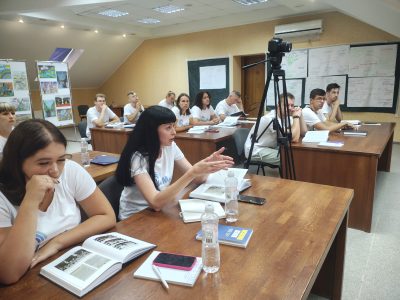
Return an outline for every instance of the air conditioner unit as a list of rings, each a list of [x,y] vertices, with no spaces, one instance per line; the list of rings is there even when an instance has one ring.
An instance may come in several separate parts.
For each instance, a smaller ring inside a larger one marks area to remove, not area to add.
[[[274,35],[276,37],[285,38],[305,36],[312,36],[319,35],[322,31],[322,20],[314,20],[310,21],[289,24],[279,25],[275,26],[275,30]]]

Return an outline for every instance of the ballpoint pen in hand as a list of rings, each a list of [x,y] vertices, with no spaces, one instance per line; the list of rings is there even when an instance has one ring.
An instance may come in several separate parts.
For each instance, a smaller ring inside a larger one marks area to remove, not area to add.
[[[161,281],[162,285],[168,290],[169,289],[169,285],[168,284],[162,276],[162,275],[159,269],[156,265],[152,265],[152,267],[157,276]]]

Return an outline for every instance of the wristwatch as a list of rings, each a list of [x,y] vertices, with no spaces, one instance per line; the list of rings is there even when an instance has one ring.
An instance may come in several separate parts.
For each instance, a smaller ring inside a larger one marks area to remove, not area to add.
[[[300,118],[300,116],[293,116],[293,119]]]

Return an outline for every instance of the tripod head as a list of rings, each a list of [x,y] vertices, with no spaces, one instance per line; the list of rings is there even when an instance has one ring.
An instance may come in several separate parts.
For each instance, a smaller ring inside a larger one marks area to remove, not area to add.
[[[281,69],[281,66],[282,58],[284,55],[292,50],[292,43],[284,41],[280,38],[273,37],[268,43],[268,48],[267,59],[270,63],[272,67],[272,69]]]

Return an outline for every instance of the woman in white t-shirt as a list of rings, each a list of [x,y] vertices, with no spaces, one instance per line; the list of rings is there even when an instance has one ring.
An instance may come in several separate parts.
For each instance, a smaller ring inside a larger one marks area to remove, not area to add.
[[[210,94],[206,91],[200,91],[196,96],[194,105],[191,109],[193,121],[193,125],[211,125],[218,124],[220,121],[213,108],[210,103],[211,99]]]
[[[176,101],[176,107],[175,105],[172,109],[176,117],[176,119],[175,128],[176,132],[180,132],[185,131],[193,127],[193,121],[189,107],[190,100],[189,95],[185,93],[181,93],[178,97]]]
[[[55,254],[62,249],[78,243],[90,236],[103,232],[115,225],[115,215],[111,206],[92,178],[79,164],[67,159],[69,155],[65,153],[67,143],[65,137],[52,123],[42,120],[29,120],[21,123],[11,132],[3,152],[3,159],[0,165],[0,282],[4,284],[10,284],[18,281],[29,268]],[[89,218],[81,224],[80,206]]]
[[[135,128],[132,132],[122,153],[117,167],[116,176],[119,183],[125,186],[121,196],[119,218],[124,219],[133,214],[149,207],[157,211],[169,204],[174,204],[176,196],[191,182],[199,183],[204,182],[208,174],[230,167],[233,163],[232,158],[221,154],[224,147],[192,166],[187,160],[174,141],[176,132],[174,127],[176,120],[174,113],[169,109],[161,106],[152,106],[144,111],[137,122]],[[171,184],[174,168],[179,169],[183,175]]]
[[[9,103],[3,102],[1,103],[0,104],[0,160],[1,160],[3,149],[8,137],[10,134],[16,122],[15,111],[15,107]]]

